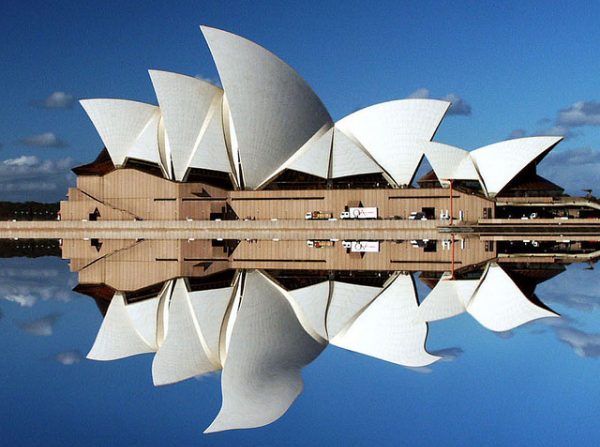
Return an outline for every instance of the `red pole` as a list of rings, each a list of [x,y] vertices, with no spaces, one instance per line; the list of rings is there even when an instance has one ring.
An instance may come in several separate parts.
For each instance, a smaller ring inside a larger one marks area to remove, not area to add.
[[[452,225],[453,221],[453,180],[450,180],[450,225]]]
[[[455,250],[454,252],[455,238],[454,233],[452,233],[451,246],[452,253],[451,254],[451,279],[454,279],[455,263]]]

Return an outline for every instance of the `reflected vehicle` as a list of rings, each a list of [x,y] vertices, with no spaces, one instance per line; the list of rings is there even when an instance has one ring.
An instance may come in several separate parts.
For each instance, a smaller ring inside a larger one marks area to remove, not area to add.
[[[548,254],[542,257],[528,251],[528,244],[491,244],[471,238],[463,244],[434,240],[437,251],[415,253],[410,242],[381,243],[387,249],[352,259],[341,244],[329,250],[319,251],[311,269],[301,260],[295,269],[290,260],[314,251],[304,243],[277,241],[267,245],[271,254],[276,245],[289,259],[257,260],[240,269],[240,259],[253,244],[259,257],[263,248],[257,241],[110,241],[92,246],[90,241],[63,241],[63,256],[80,256],[71,260],[71,267],[79,271],[80,284],[74,290],[94,298],[105,317],[87,357],[94,360],[115,360],[139,354],[153,354],[152,377],[156,387],[215,372],[221,371],[222,408],[205,432],[258,427],[274,422],[288,410],[303,389],[302,369],[316,359],[329,344],[408,368],[423,368],[443,358],[427,349],[428,323],[466,313],[487,330],[502,333],[538,319],[560,317],[534,294],[537,284],[564,272],[564,264],[586,260],[595,261],[599,254],[599,244],[545,242]],[[421,301],[417,291],[417,280],[432,289]],[[393,265],[413,266],[407,270],[379,269],[380,265]],[[362,270],[348,269],[348,260],[363,264]]]

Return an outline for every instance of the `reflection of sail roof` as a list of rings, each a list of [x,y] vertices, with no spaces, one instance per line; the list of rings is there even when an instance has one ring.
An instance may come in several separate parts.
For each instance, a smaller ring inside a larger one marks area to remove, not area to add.
[[[156,106],[135,101],[116,99],[89,99],[79,101],[93,123],[110,155],[113,162],[117,167],[122,166],[127,158],[135,158],[159,163],[158,134],[158,125],[160,118],[160,110]]]
[[[503,269],[496,264],[490,264],[478,288],[467,307],[468,312],[483,326],[491,330],[500,332],[509,330],[536,319],[547,317],[558,317],[556,313],[538,306],[531,302],[516,285]]]
[[[196,317],[200,331],[202,337],[208,350],[209,357],[213,363],[221,363],[220,358],[219,349],[221,329],[227,308],[230,301],[233,290],[230,286],[225,288],[204,290],[200,291],[189,292],[190,301]]]
[[[219,171],[230,172],[230,167],[222,131],[222,122],[221,115],[223,90],[205,81],[192,77],[164,71],[150,70],[150,74],[159,103],[164,122],[165,131],[176,180],[182,180],[189,167],[195,167]]]
[[[292,298],[297,310],[298,319],[308,332],[314,331],[320,337],[325,340],[327,339],[326,322],[326,317],[330,291],[330,284],[328,280],[323,282],[287,292]]]
[[[563,137],[545,136],[514,139],[500,142],[483,147],[470,152],[470,156],[474,161],[481,176],[488,195],[495,196],[520,172],[529,164],[547,153],[562,140]]]
[[[200,332],[200,328],[191,304],[184,279],[177,279],[172,294],[169,309],[169,328],[162,346],[155,355],[152,367],[153,380],[155,385],[160,385],[177,382],[194,376],[204,374],[219,369],[219,365],[212,363],[208,356],[207,348]]]
[[[135,328],[134,323],[127,310],[124,296],[120,293],[116,293],[112,299],[94,343],[87,357],[96,360],[112,360],[155,351],[154,347],[145,341],[143,337]]]
[[[373,302],[364,309],[349,326],[330,342],[334,345],[360,353],[409,367],[419,367],[429,365],[440,358],[428,353],[425,349],[425,343],[427,335],[427,324],[423,322],[416,322],[415,315],[418,305],[414,284],[411,275],[399,275]]]
[[[347,283],[343,282],[335,281],[332,284],[332,289],[329,307],[327,312],[326,327],[329,340],[333,338],[370,302],[371,302],[376,295],[381,292],[382,288]]]
[[[449,318],[460,314],[466,311],[469,302],[479,283],[479,280],[452,280],[448,277],[442,277],[431,291],[423,302],[419,307],[418,312],[420,321],[434,321]]]
[[[307,334],[299,323],[293,310],[280,289],[262,274],[256,271],[247,273],[242,301],[235,322],[228,351],[227,360],[222,371],[222,387],[223,401],[219,414],[205,432],[212,432],[230,429],[259,427],[272,422],[283,415],[302,390],[303,384],[300,373],[302,368],[316,358],[324,347]]]
[[[398,185],[409,185],[422,157],[422,153],[417,145],[421,141],[430,141],[433,137],[450,104],[446,101],[426,99],[406,99],[380,103],[352,113],[336,123],[336,127],[343,131],[347,135],[357,140],[370,154],[377,163],[382,166]]]
[[[487,270],[479,281],[469,280],[451,280],[442,278],[430,293],[420,307],[417,314],[419,321],[433,321],[451,317],[466,311],[481,324],[488,329],[499,332],[506,331],[536,319],[547,317],[557,317],[556,313],[536,305],[528,299],[505,271],[498,264],[489,264]]]
[[[259,186],[326,124],[331,122],[330,116],[322,103],[305,81],[289,66],[270,52],[249,40],[221,30],[203,26],[201,28],[214,59],[224,88],[235,127],[243,173],[246,188],[252,189]]]

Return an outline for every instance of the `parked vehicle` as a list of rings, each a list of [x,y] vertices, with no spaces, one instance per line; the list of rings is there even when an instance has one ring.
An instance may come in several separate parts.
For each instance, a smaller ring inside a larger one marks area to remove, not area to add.
[[[408,218],[410,220],[427,220],[426,214],[422,212],[418,212],[414,211],[416,212],[411,212]]]
[[[380,241],[343,241],[342,244],[343,247],[350,250],[352,252],[357,252],[361,253],[370,252],[379,252],[380,248]]]
[[[305,219],[308,220],[324,220],[333,218],[333,213],[329,212],[313,211],[311,212],[307,212],[305,215]]]
[[[350,207],[348,210],[341,213],[340,216],[341,219],[378,219],[378,207]]]
[[[307,240],[307,246],[311,248],[316,248],[333,247],[335,244],[335,242],[331,240]]]

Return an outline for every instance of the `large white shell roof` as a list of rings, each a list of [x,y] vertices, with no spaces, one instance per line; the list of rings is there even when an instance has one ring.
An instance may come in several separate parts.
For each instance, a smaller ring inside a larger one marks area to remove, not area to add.
[[[423,157],[427,157],[443,186],[454,180],[478,180],[487,196],[495,196],[528,165],[539,160],[560,141],[560,137],[532,137],[499,142],[470,152],[432,141],[450,105],[447,101],[428,99],[408,99],[388,101],[370,106],[348,115],[334,124],[326,108],[310,86],[288,65],[269,51],[255,43],[234,34],[202,25],[202,31],[215,61],[223,88],[192,77],[151,69],[150,74],[160,107],[133,101],[110,99],[82,100],[82,105],[90,117],[116,166],[122,167],[128,158],[137,158],[159,164],[166,176],[173,180],[184,181],[191,167],[229,173],[233,184],[246,189],[260,189],[286,168],[325,178],[339,178],[363,174],[382,173],[396,188],[410,185]]]
[[[441,359],[427,351],[428,322],[451,317],[466,312],[487,329],[498,332],[510,330],[535,319],[558,316],[554,312],[530,301],[505,271],[497,263],[489,263],[480,279],[455,280],[448,274],[444,275],[422,303],[418,303],[414,278],[409,274],[399,273],[390,277],[382,288],[330,280],[293,290],[286,290],[265,272],[258,270],[240,272],[231,287],[191,292],[184,278],[167,281],[158,296],[128,305],[122,293],[115,293],[88,358],[99,360],[111,360],[146,353],[155,353],[152,369],[154,385],[165,385],[222,369],[222,408],[206,432],[261,426],[272,422],[284,414],[303,389],[302,369],[316,358],[328,344],[407,367],[423,367]]]

